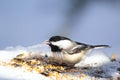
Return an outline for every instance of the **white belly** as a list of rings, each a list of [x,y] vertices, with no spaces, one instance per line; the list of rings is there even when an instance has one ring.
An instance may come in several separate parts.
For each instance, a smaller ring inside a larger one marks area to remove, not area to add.
[[[71,64],[69,65],[74,64],[75,64],[79,62],[84,59],[87,54],[89,50],[85,52],[81,51],[80,53],[73,54],[63,53],[65,52],[61,53],[54,53],[53,55],[55,58],[57,62],[62,63]]]
[[[74,64],[80,62],[83,58],[85,56],[83,52],[79,53],[73,54],[66,54],[68,53],[64,54],[63,59],[66,63],[69,63]]]

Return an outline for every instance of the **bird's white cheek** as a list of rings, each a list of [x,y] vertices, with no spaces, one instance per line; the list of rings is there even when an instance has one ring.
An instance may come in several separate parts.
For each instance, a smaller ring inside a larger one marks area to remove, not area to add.
[[[71,47],[73,47],[74,44],[70,41],[68,40],[63,40],[56,42],[52,42],[52,44],[53,44],[60,47],[60,48],[67,49]]]

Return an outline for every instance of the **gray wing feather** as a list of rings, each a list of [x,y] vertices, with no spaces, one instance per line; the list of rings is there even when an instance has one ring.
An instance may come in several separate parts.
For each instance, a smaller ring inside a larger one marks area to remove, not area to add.
[[[82,52],[81,51],[86,49],[88,47],[84,45],[79,45],[77,46],[76,46],[69,51],[67,52],[70,54],[77,54],[78,52]]]

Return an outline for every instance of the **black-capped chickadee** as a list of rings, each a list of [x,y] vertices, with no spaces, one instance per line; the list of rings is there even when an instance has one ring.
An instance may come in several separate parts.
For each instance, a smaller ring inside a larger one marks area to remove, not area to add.
[[[73,66],[77,63],[84,59],[89,52],[94,49],[98,48],[102,48],[109,47],[108,45],[90,45],[82,43],[77,42],[70,39],[66,37],[60,36],[53,36],[45,43],[50,46],[51,50],[51,51],[56,62],[60,63],[58,64],[63,64],[63,63],[69,66]]]

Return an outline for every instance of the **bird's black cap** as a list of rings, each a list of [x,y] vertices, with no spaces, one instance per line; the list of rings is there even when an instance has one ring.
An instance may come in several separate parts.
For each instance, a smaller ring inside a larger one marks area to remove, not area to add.
[[[53,36],[49,39],[50,43],[52,41],[57,42],[55,41],[66,40],[71,40],[69,38],[61,36]]]

